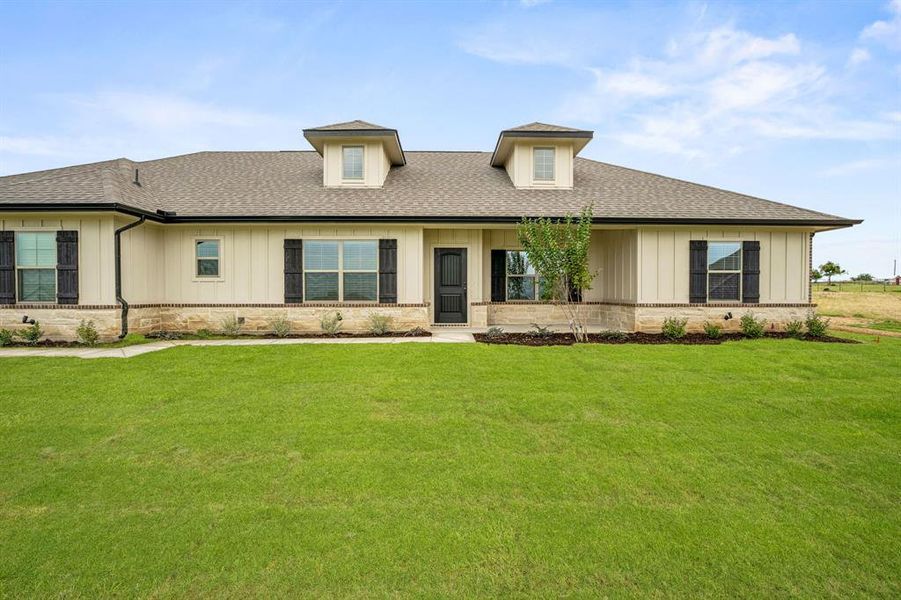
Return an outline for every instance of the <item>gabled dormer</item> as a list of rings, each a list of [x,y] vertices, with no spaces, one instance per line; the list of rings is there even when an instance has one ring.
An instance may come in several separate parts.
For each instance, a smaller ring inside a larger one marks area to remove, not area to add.
[[[355,119],[355,121],[334,124],[303,130],[304,136],[323,159],[323,183],[324,187],[347,188],[381,188],[391,167],[405,165],[406,161],[397,130],[383,127]]]
[[[594,132],[535,122],[529,124],[502,131],[499,136],[491,161],[492,166],[505,168],[515,188],[549,189],[573,189],[573,167],[574,159],[593,137]]]

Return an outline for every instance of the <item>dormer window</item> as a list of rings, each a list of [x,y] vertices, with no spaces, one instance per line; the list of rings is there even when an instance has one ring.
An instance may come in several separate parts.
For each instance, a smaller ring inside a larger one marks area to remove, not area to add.
[[[364,146],[353,145],[355,146],[342,146],[342,179],[352,181],[360,181],[364,180],[363,169]]]
[[[555,148],[551,147],[546,147],[542,148],[533,148],[533,179],[537,182],[554,182],[555,178]]]

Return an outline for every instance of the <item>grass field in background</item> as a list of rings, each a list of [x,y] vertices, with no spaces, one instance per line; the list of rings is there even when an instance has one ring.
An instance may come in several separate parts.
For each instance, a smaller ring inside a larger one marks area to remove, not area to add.
[[[818,306],[816,311],[827,316],[855,319],[855,324],[873,329],[881,329],[875,325],[886,322],[901,321],[901,286],[887,286],[883,289],[882,284],[859,284],[855,282],[829,285],[821,283],[813,285],[813,300]]]
[[[718,346],[589,346],[541,348],[427,344],[177,348],[126,360],[42,358],[2,359],[0,414],[0,596],[8,597],[487,596],[895,596],[901,595],[901,405],[898,401],[901,339],[856,345],[824,344],[786,340],[735,341]]]

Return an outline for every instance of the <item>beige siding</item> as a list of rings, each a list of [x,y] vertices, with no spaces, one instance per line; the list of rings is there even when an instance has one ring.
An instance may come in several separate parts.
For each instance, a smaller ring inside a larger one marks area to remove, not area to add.
[[[542,142],[538,140],[515,143],[505,166],[507,172],[515,186],[519,188],[573,188],[573,144],[554,142]],[[536,147],[555,147],[555,182],[536,182],[532,180],[533,173],[532,150]]]
[[[422,259],[424,267],[423,287],[422,292],[424,300],[433,305],[434,287],[434,249],[444,247],[467,248],[468,303],[476,302],[483,298],[483,278],[480,274],[483,270],[483,229],[448,229],[424,229],[423,234],[423,246]],[[433,307],[430,306],[430,318],[434,318],[433,313]],[[490,298],[490,285],[487,292]]]
[[[256,226],[248,225],[226,226],[167,226],[162,229],[162,251],[157,259],[161,269],[162,292],[160,296],[168,303],[282,303],[284,299],[284,257],[283,246],[285,238],[298,239],[398,239],[398,302],[403,303],[422,303],[422,229],[418,227],[383,227],[353,224],[344,226],[325,225],[305,226]],[[222,238],[221,278],[217,280],[196,280],[194,276],[194,239],[203,237]],[[145,297],[149,303],[154,295],[148,288]],[[126,296],[130,302],[145,301]]]
[[[324,144],[323,153],[323,182],[326,187],[381,187],[390,169],[390,161],[381,141],[374,141],[370,138],[357,139],[350,138],[334,140]],[[342,148],[346,145],[364,146],[364,157],[363,180],[350,182],[342,181]]]
[[[638,296],[638,255],[637,232],[633,230],[602,230],[594,232],[592,243],[592,255],[590,259],[590,266],[595,274],[595,288],[587,299],[609,302],[620,302],[635,303]]]
[[[79,304],[111,304],[115,302],[114,270],[114,252],[113,241],[114,219],[113,215],[85,215],[75,214],[65,215],[5,214],[0,216],[0,230],[56,231],[62,229],[79,231]]]
[[[162,226],[152,223],[145,223],[122,233],[121,238],[122,264],[122,284],[123,296],[129,304],[162,303],[167,302],[164,292],[164,279],[165,231]],[[132,218],[116,218],[116,226],[121,227],[136,220]]]
[[[795,303],[807,301],[807,291],[809,248],[807,242],[810,231],[719,228],[642,228],[639,233],[640,277],[639,298],[641,303],[684,303],[689,301],[689,260],[689,240],[731,241],[758,240],[761,248],[760,303]]]

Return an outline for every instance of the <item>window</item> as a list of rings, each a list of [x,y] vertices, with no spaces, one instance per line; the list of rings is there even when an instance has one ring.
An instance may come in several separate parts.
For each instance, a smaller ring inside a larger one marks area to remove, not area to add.
[[[342,176],[344,180],[363,180],[363,146],[342,146]]]
[[[56,234],[52,232],[17,232],[15,240],[18,300],[28,302],[56,302],[56,275],[57,257]]]
[[[555,179],[555,148],[533,148],[533,179],[536,181],[542,181],[553,182]]]
[[[217,239],[199,239],[195,241],[195,262],[196,266],[195,273],[196,277],[201,278],[220,278],[221,245],[221,241]]]
[[[538,278],[534,269],[528,260],[526,252],[521,251],[507,251],[506,256],[506,300],[534,300],[539,299],[538,288]]]
[[[709,242],[708,247],[707,263],[708,277],[708,301],[740,301],[741,295],[742,245],[738,242]]]
[[[370,240],[327,241],[312,240],[303,242],[304,284],[304,296],[306,302],[335,302],[339,301],[352,302],[375,302],[378,298],[378,242]]]

